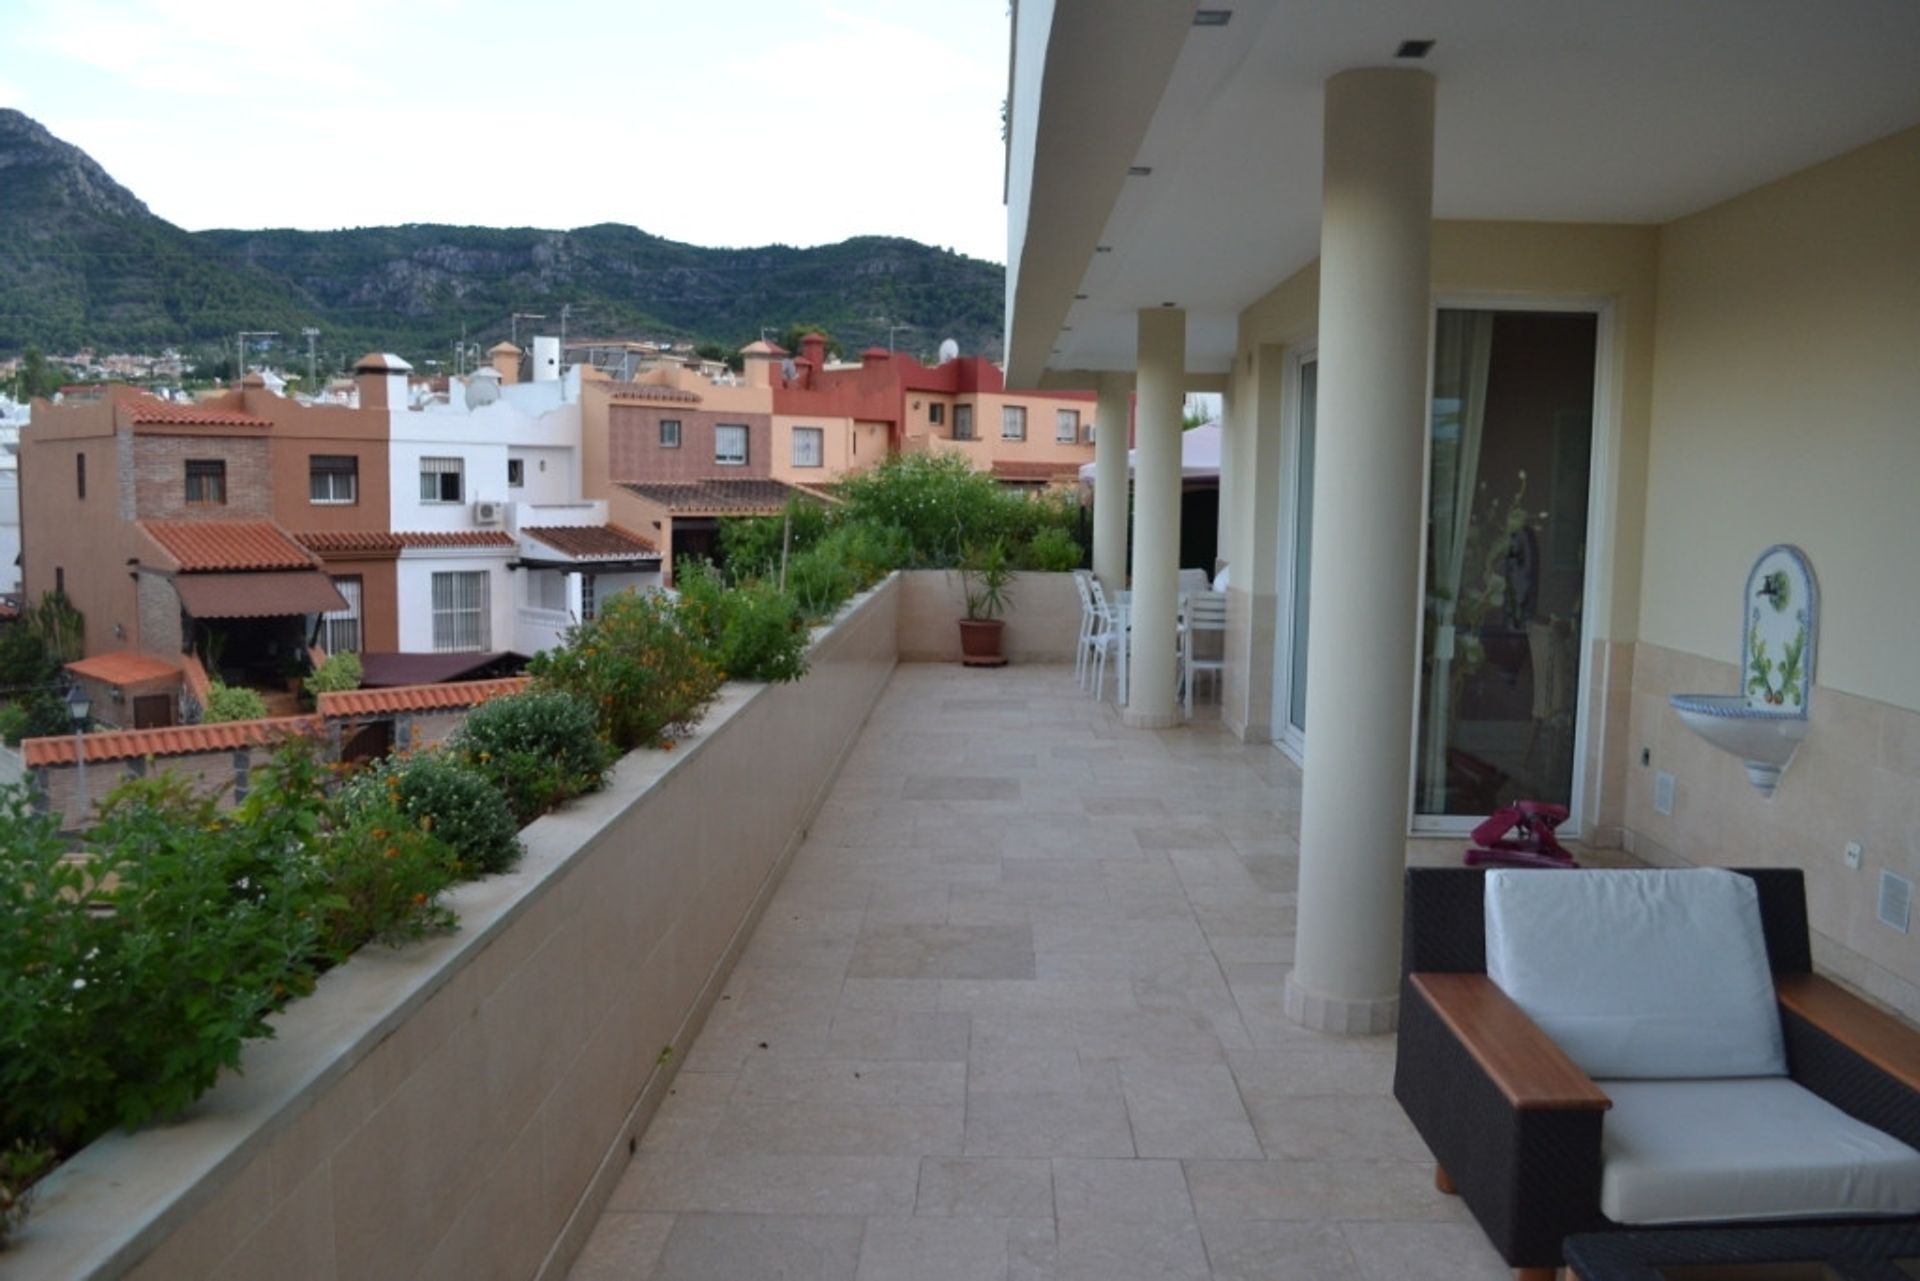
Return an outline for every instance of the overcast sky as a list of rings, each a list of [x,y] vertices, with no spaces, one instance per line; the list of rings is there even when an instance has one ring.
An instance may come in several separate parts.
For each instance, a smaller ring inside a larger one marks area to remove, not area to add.
[[[696,245],[821,244],[860,234],[897,234],[1001,262],[1006,254],[999,111],[1006,84],[1008,0],[828,0],[824,4],[686,0],[526,0],[319,0],[0,0],[0,105],[19,108],[92,156],[159,215],[186,228],[333,227],[417,222],[564,227],[616,221]]]

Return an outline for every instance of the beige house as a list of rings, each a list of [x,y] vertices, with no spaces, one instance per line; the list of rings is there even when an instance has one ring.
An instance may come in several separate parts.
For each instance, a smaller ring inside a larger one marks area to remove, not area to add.
[[[1880,0],[1768,9],[1732,3],[1592,8],[1527,4],[1193,7],[1140,0],[1017,4],[1010,90],[1008,381],[1099,388],[1103,423],[1137,394],[1139,466],[1130,567],[1124,507],[1096,510],[1096,571],[1113,586],[1132,576],[1136,643],[1130,724],[1172,725],[1179,413],[1189,390],[1225,395],[1222,542],[1231,577],[1227,723],[1305,759],[1297,952],[1287,1013],[1319,1029],[1360,1033],[1394,1024],[1402,873],[1409,834],[1454,835],[1518,796],[1566,803],[1573,833],[1655,863],[1778,864],[1805,868],[1819,966],[1920,1016],[1920,959],[1889,903],[1920,874],[1920,502],[1919,360],[1920,268],[1920,9]],[[1683,725],[1669,694],[1747,692],[1748,570],[1782,543],[1803,552],[1818,585],[1818,648],[1797,751],[1770,797],[1750,782],[1744,761]],[[1125,440],[1098,438],[1098,493],[1125,483]]]

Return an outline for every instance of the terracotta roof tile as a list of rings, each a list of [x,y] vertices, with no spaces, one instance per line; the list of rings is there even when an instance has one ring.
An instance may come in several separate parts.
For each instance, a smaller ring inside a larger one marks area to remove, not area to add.
[[[516,544],[511,535],[499,530],[473,531],[314,531],[297,533],[291,536],[306,549],[319,554],[377,551],[396,551],[408,548],[433,547],[509,547]]]
[[[805,490],[778,481],[714,479],[682,482],[628,482],[621,486],[635,495],[660,503],[673,512],[713,514],[776,514],[784,510],[787,500],[797,494],[818,497]]]
[[[334,718],[388,715],[400,713],[459,709],[474,706],[493,698],[519,693],[528,686],[525,676],[498,679],[369,689],[323,693],[317,696],[317,711],[320,718]]]
[[[521,534],[575,559],[630,559],[659,556],[657,545],[641,535],[617,525],[595,525],[591,526],[521,527]]]
[[[294,717],[87,734],[83,738],[88,763],[226,751],[274,743],[296,735],[314,735],[324,727],[319,716]],[[25,739],[20,746],[27,769],[73,764],[77,761],[74,735]]]
[[[239,412],[209,409],[196,405],[184,405],[154,400],[147,403],[135,403],[125,406],[129,422],[136,425],[237,426],[268,428],[272,425],[270,419]]]
[[[169,677],[179,678],[182,674],[179,666],[153,655],[134,651],[118,651],[87,658],[66,664],[65,669],[79,676],[114,685],[125,685]]]
[[[997,479],[1011,481],[1043,482],[1059,479],[1077,479],[1081,463],[1072,461],[1045,462],[996,460],[992,464],[992,474]]]
[[[141,521],[140,526],[182,572],[278,570],[302,570],[316,568],[316,559],[283,531],[270,522],[183,522]]]

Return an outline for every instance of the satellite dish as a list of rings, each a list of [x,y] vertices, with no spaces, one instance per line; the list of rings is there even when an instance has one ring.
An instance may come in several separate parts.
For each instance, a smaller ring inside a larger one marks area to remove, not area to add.
[[[952,338],[945,338],[940,344],[938,350],[938,363],[943,364],[956,359],[959,354],[959,346],[956,340]]]
[[[466,403],[470,409],[482,407],[501,399],[501,381],[499,373],[490,367],[483,367],[467,377],[466,385]]]

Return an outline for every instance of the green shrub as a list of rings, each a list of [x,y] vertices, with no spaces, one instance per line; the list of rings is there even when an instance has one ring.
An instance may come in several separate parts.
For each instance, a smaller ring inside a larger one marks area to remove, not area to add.
[[[669,745],[671,738],[693,727],[718,695],[722,679],[698,638],[677,619],[673,605],[663,594],[626,591],[603,600],[597,617],[568,628],[561,645],[535,656],[528,667],[537,687],[567,692],[585,700],[594,711],[599,732],[618,751]]]
[[[956,454],[909,454],[896,456],[846,478],[841,485],[842,506],[837,517],[845,523],[899,531],[909,551],[908,567],[954,567],[965,546],[990,542],[1009,533],[1011,525],[1022,516],[1023,498],[1002,488],[989,474],[974,470],[966,458]]]
[[[359,654],[351,652],[330,655],[306,680],[305,688],[313,694],[354,690],[360,687],[363,677],[363,667]]]
[[[27,736],[29,721],[29,714],[26,708],[18,703],[10,703],[0,706],[0,738],[9,746],[17,746],[23,737]]]
[[[393,946],[452,929],[457,922],[454,913],[440,902],[440,895],[457,879],[456,860],[450,848],[418,822],[390,804],[374,804],[342,818],[321,851],[320,861],[328,891],[320,918],[322,949],[326,955],[342,959],[366,943],[378,941]]]
[[[387,808],[395,811],[445,844],[453,856],[460,877],[474,877],[507,871],[521,854],[517,823],[506,797],[497,791],[488,777],[468,767],[458,755],[450,751],[430,750],[414,754],[388,757],[359,773],[344,790],[345,811],[356,826]]]
[[[789,498],[784,516],[739,518],[722,521],[720,543],[728,576],[735,581],[756,577],[777,578],[784,548],[788,556],[803,552],[825,537],[832,523],[826,505],[818,501],[796,496]]]
[[[21,1142],[0,1151],[0,1248],[4,1248],[9,1237],[26,1217],[33,1185],[53,1164],[55,1155],[51,1149]]]
[[[51,684],[59,678],[58,665],[53,661],[38,633],[24,622],[17,621],[0,629],[0,690],[18,690]]]
[[[116,1123],[129,1128],[176,1113],[212,1085],[220,1070],[237,1066],[243,1041],[272,1034],[265,1017],[289,997],[310,989],[318,947],[317,907],[326,891],[313,848],[317,797],[264,771],[262,785],[231,820],[177,775],[161,774],[124,783],[103,801],[83,860],[71,860],[54,818],[33,813],[23,789],[0,789],[0,962],[0,1148],[20,1144],[70,1151]]]
[[[1051,526],[1038,531],[1026,545],[1020,559],[1023,568],[1040,571],[1063,572],[1081,568],[1084,562],[1084,549],[1069,531],[1059,526]]]
[[[523,825],[571,797],[600,789],[614,760],[610,747],[598,736],[593,710],[575,695],[558,691],[529,690],[512,696],[492,699],[473,709],[449,745],[476,771],[487,777],[506,799],[517,822]]]
[[[268,711],[262,696],[250,688],[229,686],[214,680],[202,711],[202,723],[215,723],[266,718]]]
[[[674,579],[679,593],[678,616],[702,642],[724,678],[773,682],[795,681],[805,673],[806,628],[793,596],[782,592],[768,580],[750,580],[730,588],[722,584],[718,571],[704,562],[688,559],[682,562]]]
[[[912,560],[912,549],[904,532],[896,527],[854,523],[841,523],[818,546],[820,550],[841,560],[852,573],[856,590],[863,590]]]

